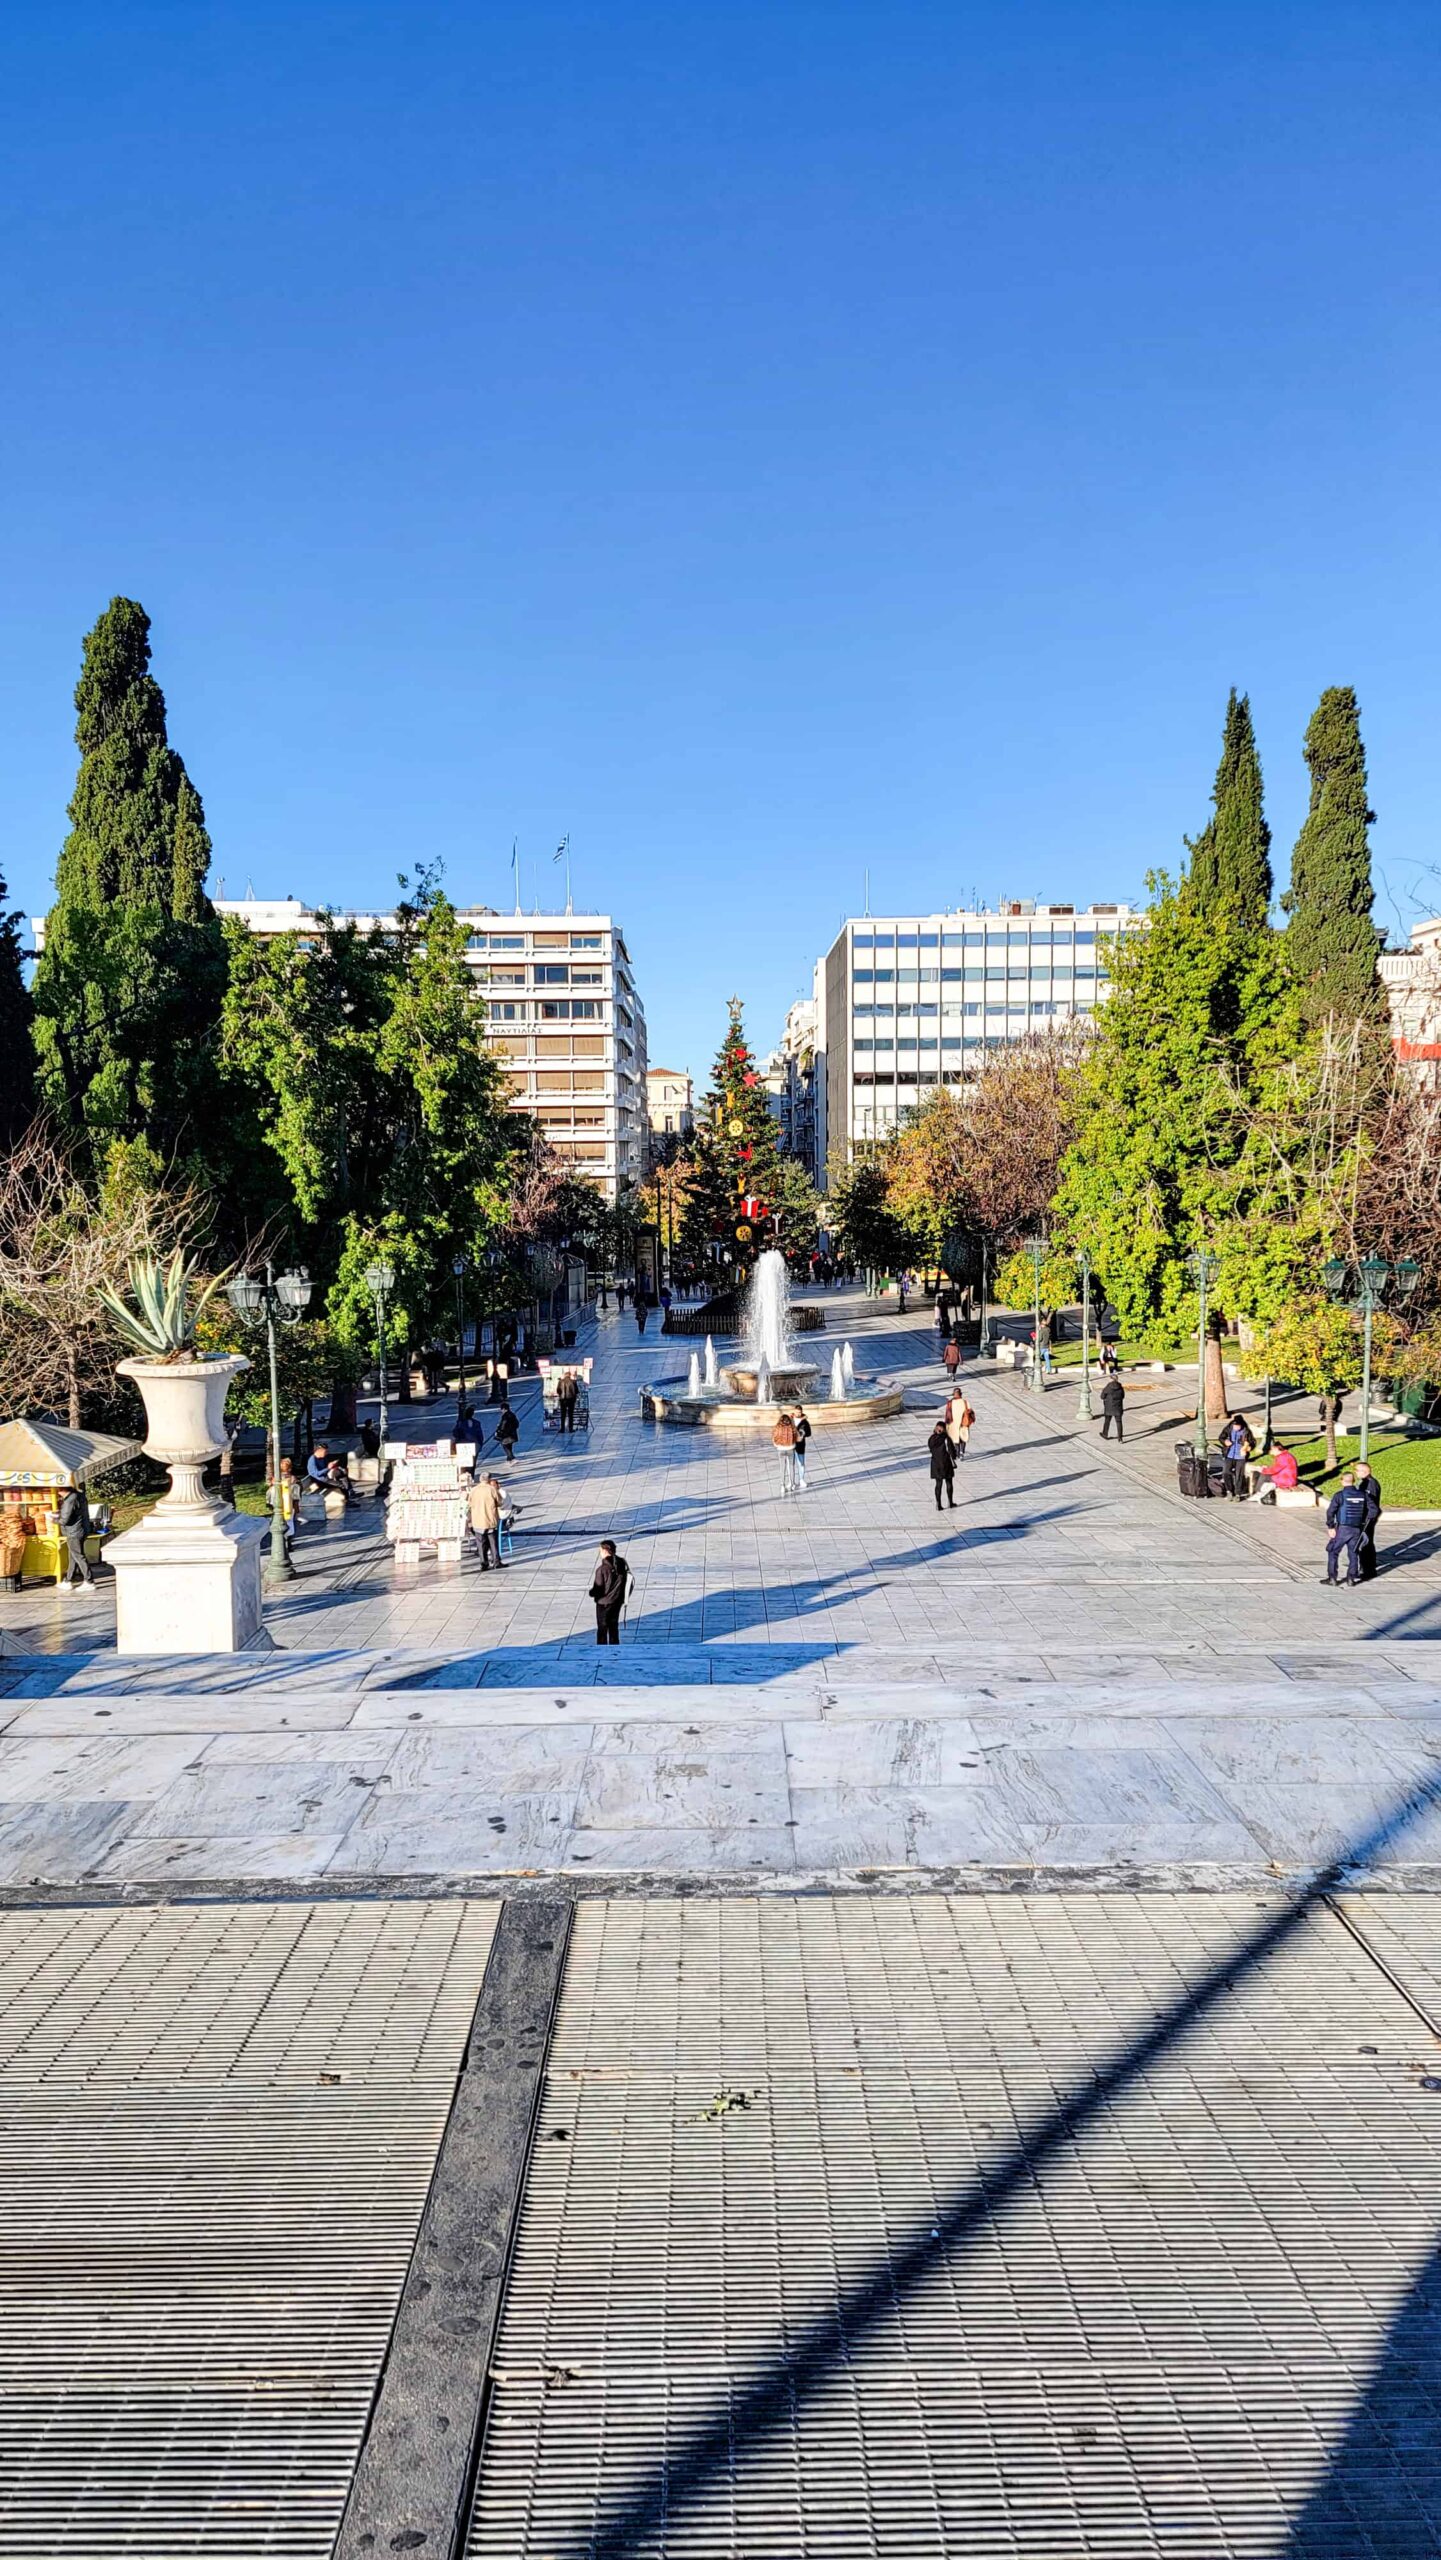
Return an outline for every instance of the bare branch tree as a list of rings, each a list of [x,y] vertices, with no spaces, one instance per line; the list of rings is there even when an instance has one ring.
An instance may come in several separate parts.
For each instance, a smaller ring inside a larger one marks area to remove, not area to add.
[[[98,1202],[87,1195],[70,1161],[47,1126],[33,1122],[0,1165],[0,1414],[63,1412],[71,1428],[81,1428],[86,1403],[111,1398],[115,1362],[124,1350],[98,1296],[101,1286],[122,1287],[129,1263],[141,1252],[166,1252],[195,1239],[203,1223],[190,1192],[166,1192],[121,1178],[107,1184]]]

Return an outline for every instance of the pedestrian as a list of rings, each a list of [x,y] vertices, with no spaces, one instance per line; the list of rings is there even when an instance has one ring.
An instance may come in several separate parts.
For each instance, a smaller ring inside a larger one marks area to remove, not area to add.
[[[222,1506],[236,1509],[233,1478],[234,1430],[223,1422],[221,1426],[223,1437],[219,1460],[219,1496]]]
[[[496,1424],[495,1437],[509,1463],[513,1462],[520,1429],[520,1425],[514,1410],[507,1401]]]
[[[933,1485],[937,1511],[941,1511],[943,1486],[951,1507],[955,1507],[954,1478],[954,1453],[944,1418],[935,1425],[928,1439],[929,1471]]]
[[[504,1568],[500,1548],[500,1525],[504,1507],[504,1498],[500,1482],[494,1474],[484,1474],[473,1484],[468,1499],[469,1526],[478,1543],[482,1571],[489,1571],[492,1557],[497,1570]]]
[[[806,1470],[805,1466],[807,1446],[812,1434],[812,1427],[802,1407],[798,1405],[794,1415],[794,1431],[795,1435],[794,1452],[796,1490],[803,1492],[806,1488]]]
[[[378,1458],[381,1444],[378,1427],[374,1420],[367,1418],[360,1428],[360,1438],[363,1454],[370,1459]]]
[[[1101,1439],[1109,1439],[1113,1423],[1118,1444],[1124,1440],[1124,1416],[1125,1389],[1118,1372],[1114,1370],[1105,1376],[1101,1397],[1103,1418]]]
[[[478,1448],[482,1444],[483,1434],[478,1424],[475,1404],[468,1398],[462,1397],[458,1400],[454,1437],[457,1444],[473,1444]]]
[[[955,1380],[960,1364],[960,1349],[958,1344],[952,1337],[944,1342],[941,1355],[944,1369],[951,1380]]]
[[[958,1462],[966,1457],[971,1428],[974,1424],[975,1416],[964,1390],[956,1390],[948,1400],[946,1411],[946,1425],[947,1433]]]
[[[950,1306],[944,1291],[938,1291],[936,1302],[936,1322],[938,1335],[944,1345],[951,1329]]]
[[[644,1336],[649,1310],[647,1302],[638,1290],[635,1301],[635,1319],[638,1336]]]
[[[1330,1534],[1327,1547],[1327,1571],[1322,1580],[1332,1588],[1336,1585],[1340,1560],[1344,1553],[1347,1563],[1347,1588],[1355,1588],[1361,1578],[1359,1548],[1371,1509],[1371,1503],[1362,1487],[1356,1483],[1352,1469],[1348,1469],[1327,1507],[1326,1525]]]
[[[1254,1436],[1241,1413],[1232,1413],[1222,1435],[1221,1448],[1223,1471],[1223,1492],[1227,1497],[1242,1501],[1247,1498],[1248,1464],[1255,1447]]]
[[[903,1318],[907,1311],[907,1300],[908,1276],[903,1273],[898,1276],[897,1282],[899,1305],[899,1313]]]
[[[1367,1463],[1361,1461],[1355,1469],[1356,1482],[1366,1500],[1367,1514],[1358,1548],[1360,1575],[1362,1581],[1374,1580],[1377,1570],[1375,1532],[1382,1508],[1381,1486],[1378,1479]]]
[[[557,1415],[559,1428],[562,1433],[573,1433],[578,1395],[578,1383],[573,1373],[565,1371],[558,1382],[556,1392]]]
[[[795,1452],[796,1444],[795,1426],[789,1410],[781,1410],[772,1432],[772,1441],[780,1456],[781,1493],[783,1497],[794,1493],[796,1468]]]
[[[94,1589],[94,1577],[85,1549],[85,1540],[90,1528],[88,1509],[83,1491],[79,1486],[68,1486],[62,1494],[58,1512],[58,1524],[66,1547],[68,1559],[65,1580],[67,1590],[74,1587],[77,1573],[81,1588]]]
[[[606,1539],[601,1542],[595,1572],[589,1594],[595,1604],[597,1645],[620,1645],[620,1615],[627,1600],[631,1576],[627,1561],[618,1554],[614,1540]]]
[[[616,1300],[618,1312],[623,1313],[625,1309],[627,1297],[627,1287],[623,1281],[618,1281],[616,1285]]]

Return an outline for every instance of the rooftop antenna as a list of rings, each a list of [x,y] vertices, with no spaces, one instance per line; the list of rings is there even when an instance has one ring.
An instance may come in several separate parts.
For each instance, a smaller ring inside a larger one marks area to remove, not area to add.
[[[566,876],[566,916],[573,914],[573,907],[571,890],[570,839],[568,832],[558,847],[553,859],[556,863],[564,860]]]
[[[521,901],[518,862],[518,838],[513,837],[512,854],[511,858],[514,888],[514,911],[518,916],[521,912]]]

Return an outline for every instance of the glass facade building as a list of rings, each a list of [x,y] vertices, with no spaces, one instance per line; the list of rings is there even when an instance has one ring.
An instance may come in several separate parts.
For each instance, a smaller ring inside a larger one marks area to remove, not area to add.
[[[849,919],[816,974],[823,987],[816,1046],[824,1055],[825,1125],[830,1153],[846,1156],[869,1141],[885,1137],[935,1086],[973,1076],[989,1051],[1043,1031],[1056,1022],[1089,1017],[1108,991],[1107,951],[1115,936],[1144,922],[1128,905],[1072,907],[1012,902],[997,909],[918,917]]]

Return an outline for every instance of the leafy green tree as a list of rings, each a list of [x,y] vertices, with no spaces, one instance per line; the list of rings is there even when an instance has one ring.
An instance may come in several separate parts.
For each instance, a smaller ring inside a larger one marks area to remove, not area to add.
[[[841,1262],[866,1272],[884,1274],[903,1266],[908,1250],[908,1235],[890,1205],[887,1166],[881,1154],[855,1158],[850,1164],[833,1168],[825,1209],[826,1223]]]
[[[1264,816],[1262,776],[1248,698],[1232,689],[1227,704],[1221,758],[1213,791],[1213,813],[1199,837],[1189,843],[1186,901],[1203,915],[1224,911],[1257,930],[1266,924],[1271,900],[1270,831]]]
[[[1052,1315],[1076,1301],[1081,1295],[1080,1275],[1074,1258],[1061,1246],[1052,1246],[1043,1260],[1040,1275],[1040,1302],[1043,1314]],[[1031,1253],[1019,1247],[1004,1258],[995,1275],[994,1292],[998,1305],[1013,1309],[1034,1309],[1036,1290],[1036,1273]]]
[[[1155,880],[1147,930],[1119,937],[1110,965],[1112,988],[1080,1075],[1081,1117],[1079,1131],[1064,1160],[1054,1208],[1057,1231],[1074,1247],[1085,1246],[1127,1333],[1183,1339],[1193,1320],[1195,1291],[1187,1256],[1201,1242],[1220,1250],[1222,1266],[1215,1308],[1250,1315],[1254,1200],[1247,1186],[1248,1140],[1260,1083],[1287,1054],[1295,1026],[1272,934],[1255,932],[1231,911],[1205,915],[1161,877]]]
[[[1285,1313],[1259,1335],[1246,1359],[1252,1376],[1269,1376],[1323,1400],[1328,1469],[1336,1465],[1335,1403],[1362,1383],[1363,1341],[1354,1313],[1316,1295],[1294,1300]],[[1373,1320],[1373,1362],[1379,1374],[1400,1349],[1400,1331],[1393,1318],[1381,1310]]]
[[[1380,1019],[1384,1003],[1375,966],[1383,938],[1372,918],[1373,895],[1368,828],[1373,821],[1355,692],[1347,686],[1325,691],[1306,731],[1305,754],[1311,777],[1310,805],[1293,853],[1290,886],[1282,902],[1290,918],[1285,937],[1287,958],[1307,1023],[1318,1024],[1330,1016]]]
[[[709,1263],[711,1246],[720,1244],[734,1266],[747,1271],[770,1240],[769,1220],[777,1204],[780,1185],[780,1161],[776,1125],[745,1033],[741,998],[729,1000],[727,1031],[713,1066],[712,1079],[691,1154],[691,1176],[683,1215],[682,1248],[694,1263]],[[751,1215],[744,1214],[743,1203],[751,1198],[760,1204]],[[781,1248],[791,1253],[791,1241],[782,1227]]]
[[[168,739],[164,698],[150,671],[149,620],[138,603],[117,596],[87,636],[76,699],[79,770],[33,997],[42,1100],[96,1173],[114,1141],[145,1138],[159,1162],[198,1174],[225,1130],[215,1110],[214,1046],[225,981],[223,941],[203,889],[210,851],[201,803]]]
[[[11,1146],[29,1124],[35,1108],[34,1058],[30,1000],[23,978],[21,961],[22,947],[19,915],[4,911],[5,881],[0,875],[0,1145]]]
[[[395,933],[324,923],[316,933],[261,940],[227,924],[230,969],[221,1033],[226,1081],[257,1113],[260,1136],[283,1182],[287,1248],[305,1261],[341,1341],[368,1348],[374,1313],[364,1271],[379,1256],[397,1272],[386,1330],[397,1346],[449,1325],[455,1297],[451,1263],[457,1252],[476,1263],[511,1234],[516,1183],[531,1168],[531,1125],[507,1108],[505,1063],[486,1043],[485,1018],[465,960],[465,934],[449,902],[429,878],[399,904]]]

